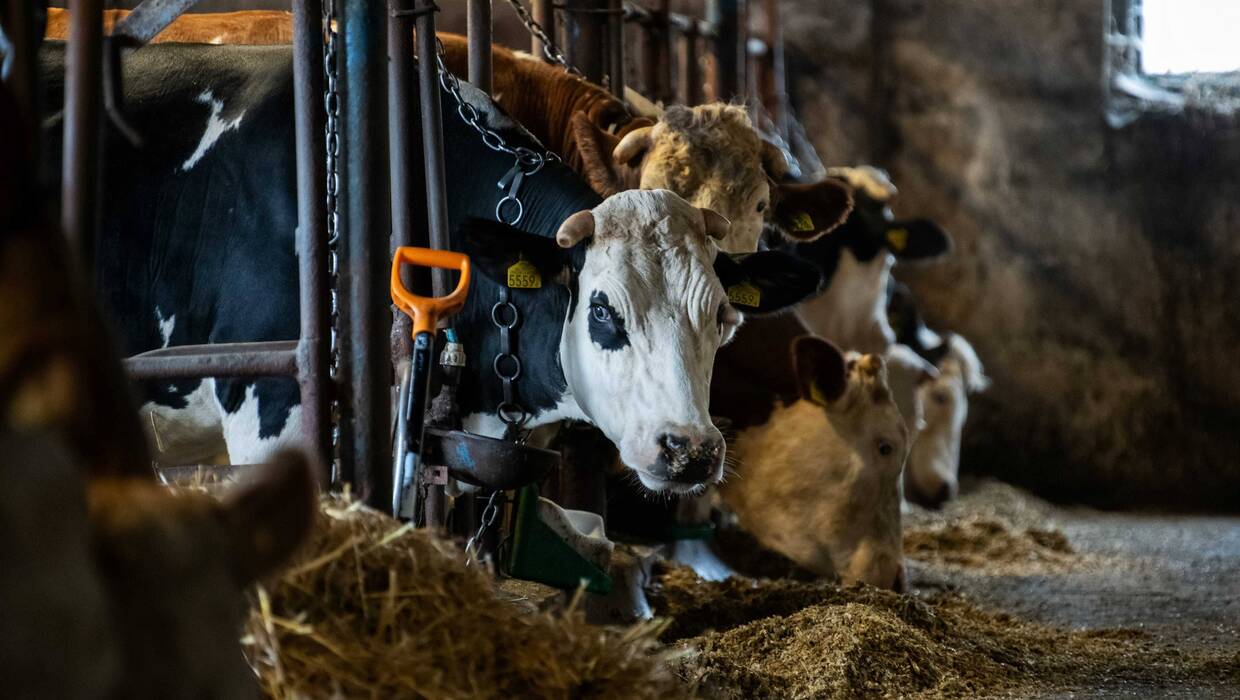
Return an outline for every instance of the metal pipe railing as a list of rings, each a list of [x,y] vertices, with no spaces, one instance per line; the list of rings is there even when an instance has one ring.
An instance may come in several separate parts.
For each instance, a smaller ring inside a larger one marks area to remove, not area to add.
[[[72,248],[80,256],[81,268],[88,278],[93,278],[93,252],[99,217],[100,160],[102,129],[102,61],[103,57],[102,0],[70,0],[70,11],[65,88],[63,173],[62,178],[62,226]]]
[[[387,91],[386,4],[367,0],[344,0],[341,24],[343,47],[343,100],[341,109],[343,162],[343,204],[340,280],[344,302],[341,311],[342,416],[341,433],[342,472],[351,477],[362,499],[377,509],[389,508],[392,487],[390,430],[392,370],[389,344],[391,315],[385,278],[389,266],[389,207],[386,111]]]
[[[548,37],[557,44],[560,42],[555,11],[553,5],[553,0],[532,0],[532,17],[543,29]],[[531,33],[531,54],[545,61],[544,43]]]
[[[298,362],[297,341],[271,341],[246,343],[223,343],[207,345],[175,346],[151,351],[127,358],[122,362],[131,377],[137,380],[183,378],[225,377],[289,376],[297,374]]]
[[[328,364],[329,342],[327,243],[325,212],[326,182],[322,63],[323,59],[322,9],[321,0],[293,0],[294,117],[296,146],[298,214],[298,241],[300,339],[297,345],[295,371],[299,386],[302,409],[303,442],[328,464],[332,460],[330,403],[331,389]],[[330,476],[330,469],[320,476],[321,485],[326,486]]]
[[[415,245],[414,227],[415,221],[413,186],[416,164],[412,128],[416,122],[413,99],[414,80],[413,73],[414,51],[413,32],[411,18],[414,12],[414,0],[388,0],[387,34],[388,76],[388,123],[390,171],[391,242],[389,253],[394,254],[397,247]],[[399,363],[410,357],[412,324],[404,313],[394,313],[390,342],[393,358]],[[401,272],[406,288],[415,289],[412,270],[406,269]]]
[[[468,0],[467,13],[468,59],[468,81],[488,95],[492,94],[492,59],[491,55],[492,33],[492,0]]]

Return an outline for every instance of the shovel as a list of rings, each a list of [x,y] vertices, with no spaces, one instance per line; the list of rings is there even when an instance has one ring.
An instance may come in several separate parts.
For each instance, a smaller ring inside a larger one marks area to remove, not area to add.
[[[416,247],[399,247],[394,256],[390,283],[392,300],[398,309],[410,317],[412,324],[413,344],[411,365],[406,365],[400,388],[394,469],[393,514],[399,518],[412,518],[419,451],[423,441],[423,423],[427,405],[429,379],[433,365],[433,343],[439,319],[457,313],[466,301],[470,280],[470,262],[466,255],[455,252]],[[424,267],[460,271],[460,277],[455,289],[445,297],[424,297],[410,292],[401,281],[401,266],[406,264]]]

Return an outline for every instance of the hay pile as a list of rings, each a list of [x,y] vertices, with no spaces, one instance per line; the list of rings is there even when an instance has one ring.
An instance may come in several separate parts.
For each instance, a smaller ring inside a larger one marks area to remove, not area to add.
[[[272,698],[667,698],[684,697],[688,691],[666,669],[666,655],[654,641],[658,626],[649,623],[626,629],[591,627],[573,610],[562,616],[530,612],[498,597],[490,575],[477,568],[465,568],[460,549],[356,503],[325,498],[318,525],[304,554],[277,580],[257,589],[244,643],[265,695]]]
[[[703,582],[681,568],[665,571],[652,591],[657,613],[675,616],[677,624],[664,635],[687,653],[674,661],[676,672],[706,697],[723,698],[972,697],[1015,693],[1023,698],[1038,692],[1068,691],[1107,679],[1138,687],[1188,681],[1202,685],[1240,682],[1240,666],[1234,652],[1184,651],[1157,644],[1142,632],[1130,630],[1067,632],[981,610],[952,595],[922,600],[868,587],[844,588],[828,583],[780,582]]]
[[[954,521],[906,529],[904,536],[904,551],[906,556],[918,560],[969,568],[985,568],[991,573],[1005,573],[1018,574],[1051,571],[1066,571],[1083,560],[1073,551],[1066,536],[1057,530],[1036,528],[1019,528],[999,519],[986,517],[969,517]]]

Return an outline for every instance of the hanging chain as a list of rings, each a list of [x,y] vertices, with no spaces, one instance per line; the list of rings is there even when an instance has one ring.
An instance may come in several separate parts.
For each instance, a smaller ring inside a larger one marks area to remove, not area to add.
[[[522,363],[512,347],[512,333],[521,320],[520,312],[510,298],[510,292],[506,284],[500,286],[500,300],[493,305],[491,312],[492,321],[499,331],[500,337],[500,349],[493,361],[493,370],[502,383],[502,399],[497,408],[497,415],[506,427],[504,439],[522,442],[520,432],[530,415],[519,402],[516,396],[515,383],[522,373]]]
[[[502,491],[493,491],[483,512],[478,530],[467,541],[465,547],[466,558],[465,563],[467,567],[477,561],[484,560],[478,555],[482,554],[482,540],[487,531],[492,527],[498,515],[499,507],[497,500]]]
[[[541,25],[535,20],[520,0],[507,0],[509,4],[527,29],[529,33],[541,42],[543,53],[546,59],[562,67],[571,74],[584,79],[584,74],[570,63]]]
[[[340,331],[339,312],[339,261],[338,257],[339,225],[339,158],[340,154],[339,111],[340,104],[337,63],[338,47],[337,18],[335,0],[324,0],[322,22],[323,41],[324,103],[325,112],[326,204],[328,247],[328,280],[330,292],[329,308],[330,320],[328,373],[333,382],[338,381],[340,362],[339,335]],[[333,415],[332,444],[333,454],[338,450],[340,433],[339,404],[333,397],[331,409]]]

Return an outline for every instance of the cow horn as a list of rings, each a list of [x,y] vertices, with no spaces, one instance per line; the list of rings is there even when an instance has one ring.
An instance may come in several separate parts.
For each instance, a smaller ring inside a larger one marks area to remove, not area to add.
[[[652,127],[647,126],[635,129],[624,136],[614,149],[612,153],[613,158],[617,163],[627,164],[638,157],[650,147]]]
[[[715,240],[721,240],[726,237],[730,230],[730,221],[725,217],[711,209],[705,208],[699,208],[701,213],[706,234],[711,238]]]
[[[770,178],[778,182],[786,175],[789,169],[787,160],[782,150],[772,142],[762,139],[760,156],[764,168]]]
[[[595,223],[592,212],[588,210],[583,210],[572,215],[562,223],[556,235],[557,244],[563,248],[571,248],[581,241],[593,235]]]

